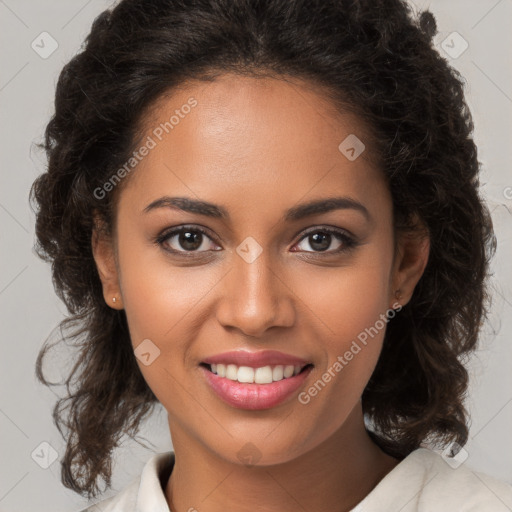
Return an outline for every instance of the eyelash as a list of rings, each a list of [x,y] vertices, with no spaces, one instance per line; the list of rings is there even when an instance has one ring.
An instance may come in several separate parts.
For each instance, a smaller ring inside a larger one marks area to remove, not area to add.
[[[358,245],[355,239],[350,236],[343,230],[326,227],[321,228],[317,227],[309,230],[305,232],[297,243],[301,242],[309,236],[316,233],[330,234],[337,238],[342,244],[341,248],[332,251],[306,251],[304,252],[318,255],[329,255],[338,254],[349,251]],[[212,238],[206,230],[198,226],[180,226],[182,227],[172,229],[159,235],[154,241],[158,245],[164,250],[172,254],[187,257],[194,257],[198,254],[209,251],[179,251],[164,247],[165,243],[176,235],[185,232],[198,232],[212,240]],[[296,252],[303,252],[301,251],[293,251]]]

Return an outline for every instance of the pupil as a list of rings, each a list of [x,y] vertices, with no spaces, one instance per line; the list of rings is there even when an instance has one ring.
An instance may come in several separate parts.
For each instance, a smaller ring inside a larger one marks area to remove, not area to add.
[[[320,233],[316,233],[312,235],[309,236],[312,241],[310,241],[312,247],[320,251],[324,251],[327,250],[330,244],[330,239],[331,235],[327,233],[319,234]],[[315,244],[320,244],[320,247],[315,247]]]
[[[190,250],[194,250],[200,247],[201,243],[201,238],[202,234],[197,232],[186,231],[179,234],[179,242],[184,249]]]
[[[202,234],[198,232],[186,231],[179,234],[179,242],[183,248],[191,251],[198,249],[201,245]],[[323,251],[327,250],[330,244],[330,239],[331,235],[327,233],[316,233],[309,236],[311,246],[318,251]]]

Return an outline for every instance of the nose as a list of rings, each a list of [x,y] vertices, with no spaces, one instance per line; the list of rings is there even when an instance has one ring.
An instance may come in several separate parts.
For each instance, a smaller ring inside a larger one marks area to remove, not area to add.
[[[221,288],[221,297],[218,303],[217,312],[217,319],[224,327],[237,329],[247,336],[258,338],[264,336],[268,329],[272,327],[291,327],[295,321],[295,299],[290,284],[286,282],[286,276],[279,269],[279,265],[272,265],[264,250],[251,264],[234,252],[233,267],[223,279],[224,283]]]

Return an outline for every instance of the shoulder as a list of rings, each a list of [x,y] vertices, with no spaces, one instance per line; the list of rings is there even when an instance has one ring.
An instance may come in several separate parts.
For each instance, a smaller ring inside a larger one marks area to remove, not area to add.
[[[425,502],[426,507],[429,502],[444,507],[442,510],[458,510],[462,512],[484,511],[489,512],[505,512],[511,510],[512,504],[512,487],[506,483],[472,469],[469,460],[461,462],[455,459],[446,459],[436,452],[424,448],[417,454],[419,461],[419,466],[424,468],[428,479],[422,488],[420,495]]]
[[[106,499],[100,501],[80,511],[81,512],[102,512],[135,511],[138,490],[140,485],[140,477],[137,477],[119,493]]]
[[[166,484],[162,481],[171,473],[174,463],[174,452],[166,452],[154,454],[146,463],[140,475],[134,479],[122,491],[115,495],[91,505],[87,508],[79,512],[168,512],[168,506],[165,497],[163,487]]]
[[[459,512],[510,512],[512,508],[512,486],[499,480],[473,470],[466,462],[461,463],[455,459],[446,459],[436,452],[426,448],[421,448],[413,452],[396,466],[352,512],[378,512],[402,510],[400,512],[425,512],[434,510],[438,512],[451,512],[455,509]]]

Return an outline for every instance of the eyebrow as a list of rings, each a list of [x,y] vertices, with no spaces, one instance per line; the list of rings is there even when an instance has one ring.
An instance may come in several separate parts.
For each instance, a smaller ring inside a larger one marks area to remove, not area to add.
[[[296,221],[311,216],[330,212],[331,211],[343,209],[350,209],[355,210],[363,214],[366,220],[371,220],[371,216],[367,208],[359,202],[349,197],[335,197],[315,200],[293,207],[286,211],[283,217],[284,221]],[[217,218],[227,220],[230,216],[226,209],[221,206],[209,202],[183,197],[174,197],[164,196],[152,202],[142,210],[146,213],[159,208],[169,208],[197,214],[213,218]]]

